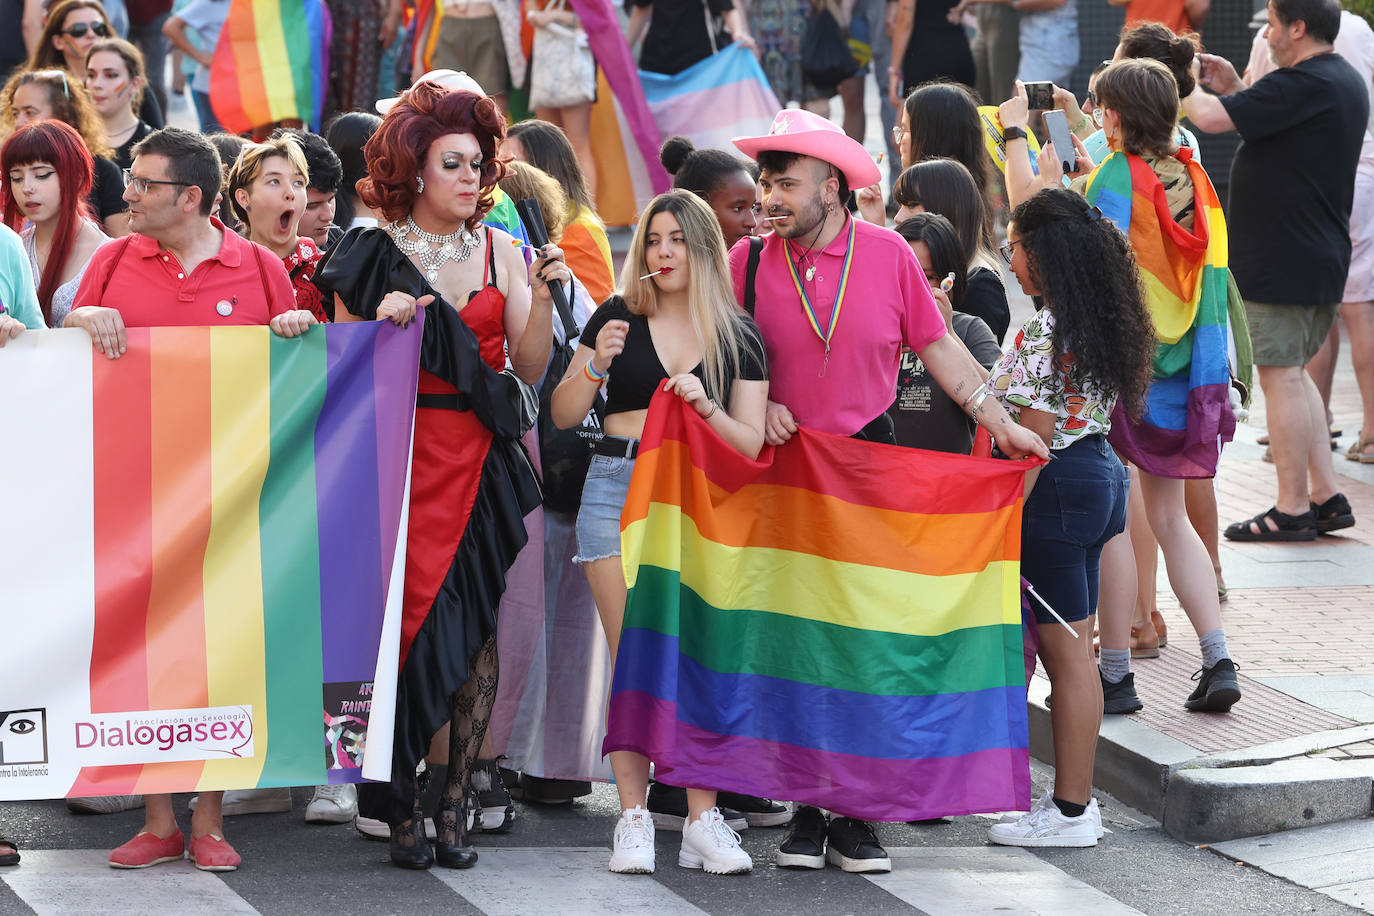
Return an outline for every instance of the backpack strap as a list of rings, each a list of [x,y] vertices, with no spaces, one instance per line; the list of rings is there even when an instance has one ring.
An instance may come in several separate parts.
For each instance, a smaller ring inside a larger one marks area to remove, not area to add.
[[[755,280],[764,241],[762,237],[751,237],[749,241],[749,250],[746,268],[745,299],[743,307],[752,318],[755,312]]]
[[[272,315],[273,305],[273,299],[269,283],[267,278],[260,248],[257,244],[250,243],[254,254],[257,265],[261,283],[268,308],[269,315]]]
[[[101,287],[101,301],[103,302],[105,293],[117,267],[134,238],[132,234],[125,236],[119,246],[119,248]]]

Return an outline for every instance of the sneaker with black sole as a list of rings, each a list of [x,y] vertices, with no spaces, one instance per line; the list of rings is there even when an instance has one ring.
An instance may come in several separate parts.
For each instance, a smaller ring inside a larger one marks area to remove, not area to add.
[[[730,792],[722,791],[717,794],[718,805],[723,809],[732,809],[743,814],[749,827],[765,827],[784,826],[792,820],[793,813],[789,806],[765,798]]]
[[[809,805],[799,805],[793,817],[790,827],[775,856],[775,863],[778,867],[820,869],[825,867],[828,823],[826,816],[820,809]]]
[[[827,833],[827,858],[830,863],[839,866],[843,871],[851,873],[869,873],[890,872],[892,867],[890,858],[878,840],[872,823],[855,818],[836,817],[831,820]]]
[[[1191,711],[1226,712],[1241,698],[1236,666],[1230,658],[1223,658],[1210,668],[1204,668],[1193,674],[1193,679],[1198,681],[1198,685],[1185,702],[1185,708]]]
[[[477,795],[480,817],[474,823],[480,822],[481,832],[498,833],[510,831],[515,818],[515,808],[510,794],[507,790],[499,771],[498,759],[475,760],[471,780],[471,784]]]
[[[681,832],[684,828],[689,812],[686,789],[669,785],[656,781],[649,786],[647,806],[656,829]],[[735,831],[742,831],[748,828],[748,821],[741,812],[723,807],[721,811],[726,825]]]
[[[1119,683],[1108,682],[1099,671],[1103,696],[1104,705],[1103,710],[1105,714],[1118,715],[1133,713],[1142,709],[1143,705],[1139,698],[1134,686],[1134,672],[1127,673]]]

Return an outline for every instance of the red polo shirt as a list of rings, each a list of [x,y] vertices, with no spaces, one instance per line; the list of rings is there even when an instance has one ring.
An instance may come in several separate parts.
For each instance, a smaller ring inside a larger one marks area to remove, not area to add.
[[[187,274],[174,256],[151,238],[137,233],[98,249],[88,265],[74,301],[73,309],[96,306],[118,309],[127,327],[267,325],[272,317],[296,308],[294,290],[281,260],[266,249],[227,230],[219,220],[211,216],[212,225],[223,233],[221,249]]]

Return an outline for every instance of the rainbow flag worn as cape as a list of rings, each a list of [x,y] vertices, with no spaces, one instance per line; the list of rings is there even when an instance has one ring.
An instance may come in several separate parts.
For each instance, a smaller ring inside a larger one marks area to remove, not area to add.
[[[80,329],[23,335],[0,352],[0,390],[5,392],[6,469],[13,489],[0,516],[0,568],[7,635],[0,656],[0,800],[343,783],[389,777],[399,642],[409,455],[421,331],[373,322],[313,327],[299,339],[281,339],[265,327],[129,328],[127,352],[116,361],[100,355]]]
[[[1195,213],[1192,233],[1173,220],[1162,183],[1143,157],[1115,151],[1095,170],[1088,183],[1086,197],[1127,234],[1135,255],[1159,342],[1145,416],[1138,422],[1129,420],[1118,406],[1109,440],[1127,458],[1152,475],[1173,478],[1202,478],[1215,476],[1221,441],[1231,441],[1236,421],[1230,404],[1227,323],[1228,237],[1223,210],[1203,167],[1192,160],[1190,149],[1180,149],[1179,157],[1186,165],[1195,193]]]
[[[284,119],[299,119],[312,130],[320,131],[329,71],[330,18],[324,0],[228,0],[232,4],[215,49],[210,76],[210,98],[216,118],[228,132],[240,133]]]
[[[623,562],[629,588],[603,751],[630,750],[649,756],[661,777],[675,785],[723,789],[814,804],[844,815],[889,821],[1027,808],[1031,800],[1019,564],[1023,474],[1029,464],[935,453],[869,443],[803,429],[781,449],[766,448],[757,462],[740,456],[677,397],[660,390],[652,402],[622,519]]]

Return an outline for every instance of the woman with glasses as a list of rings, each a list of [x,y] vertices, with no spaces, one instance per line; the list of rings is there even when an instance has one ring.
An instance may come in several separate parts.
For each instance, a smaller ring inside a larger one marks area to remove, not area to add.
[[[0,211],[6,225],[20,233],[32,271],[42,315],[48,327],[61,327],[71,307],[91,255],[109,240],[93,220],[86,199],[93,177],[93,161],[78,133],[60,121],[48,120],[22,126],[0,146]]]
[[[147,85],[142,52],[134,44],[118,38],[104,38],[94,44],[88,52],[86,66],[86,87],[103,122],[107,137],[115,151],[114,160],[122,170],[132,166],[132,148],[155,129],[138,116]]]
[[[104,38],[117,37],[104,8],[98,0],[64,0],[51,9],[41,35],[26,66],[26,70],[63,69],[76,83],[85,84],[88,52],[97,41]],[[145,93],[139,107],[139,117],[155,130],[165,126],[163,114],[155,96],[151,93]]]
[[[82,83],[72,80],[61,68],[19,73],[12,77],[0,92],[1,135],[6,137],[16,129],[30,123],[51,119],[65,122],[79,133],[94,161],[94,178],[88,198],[92,210],[107,235],[122,236],[128,234],[127,203],[123,200],[124,182],[105,136],[103,126]]]

